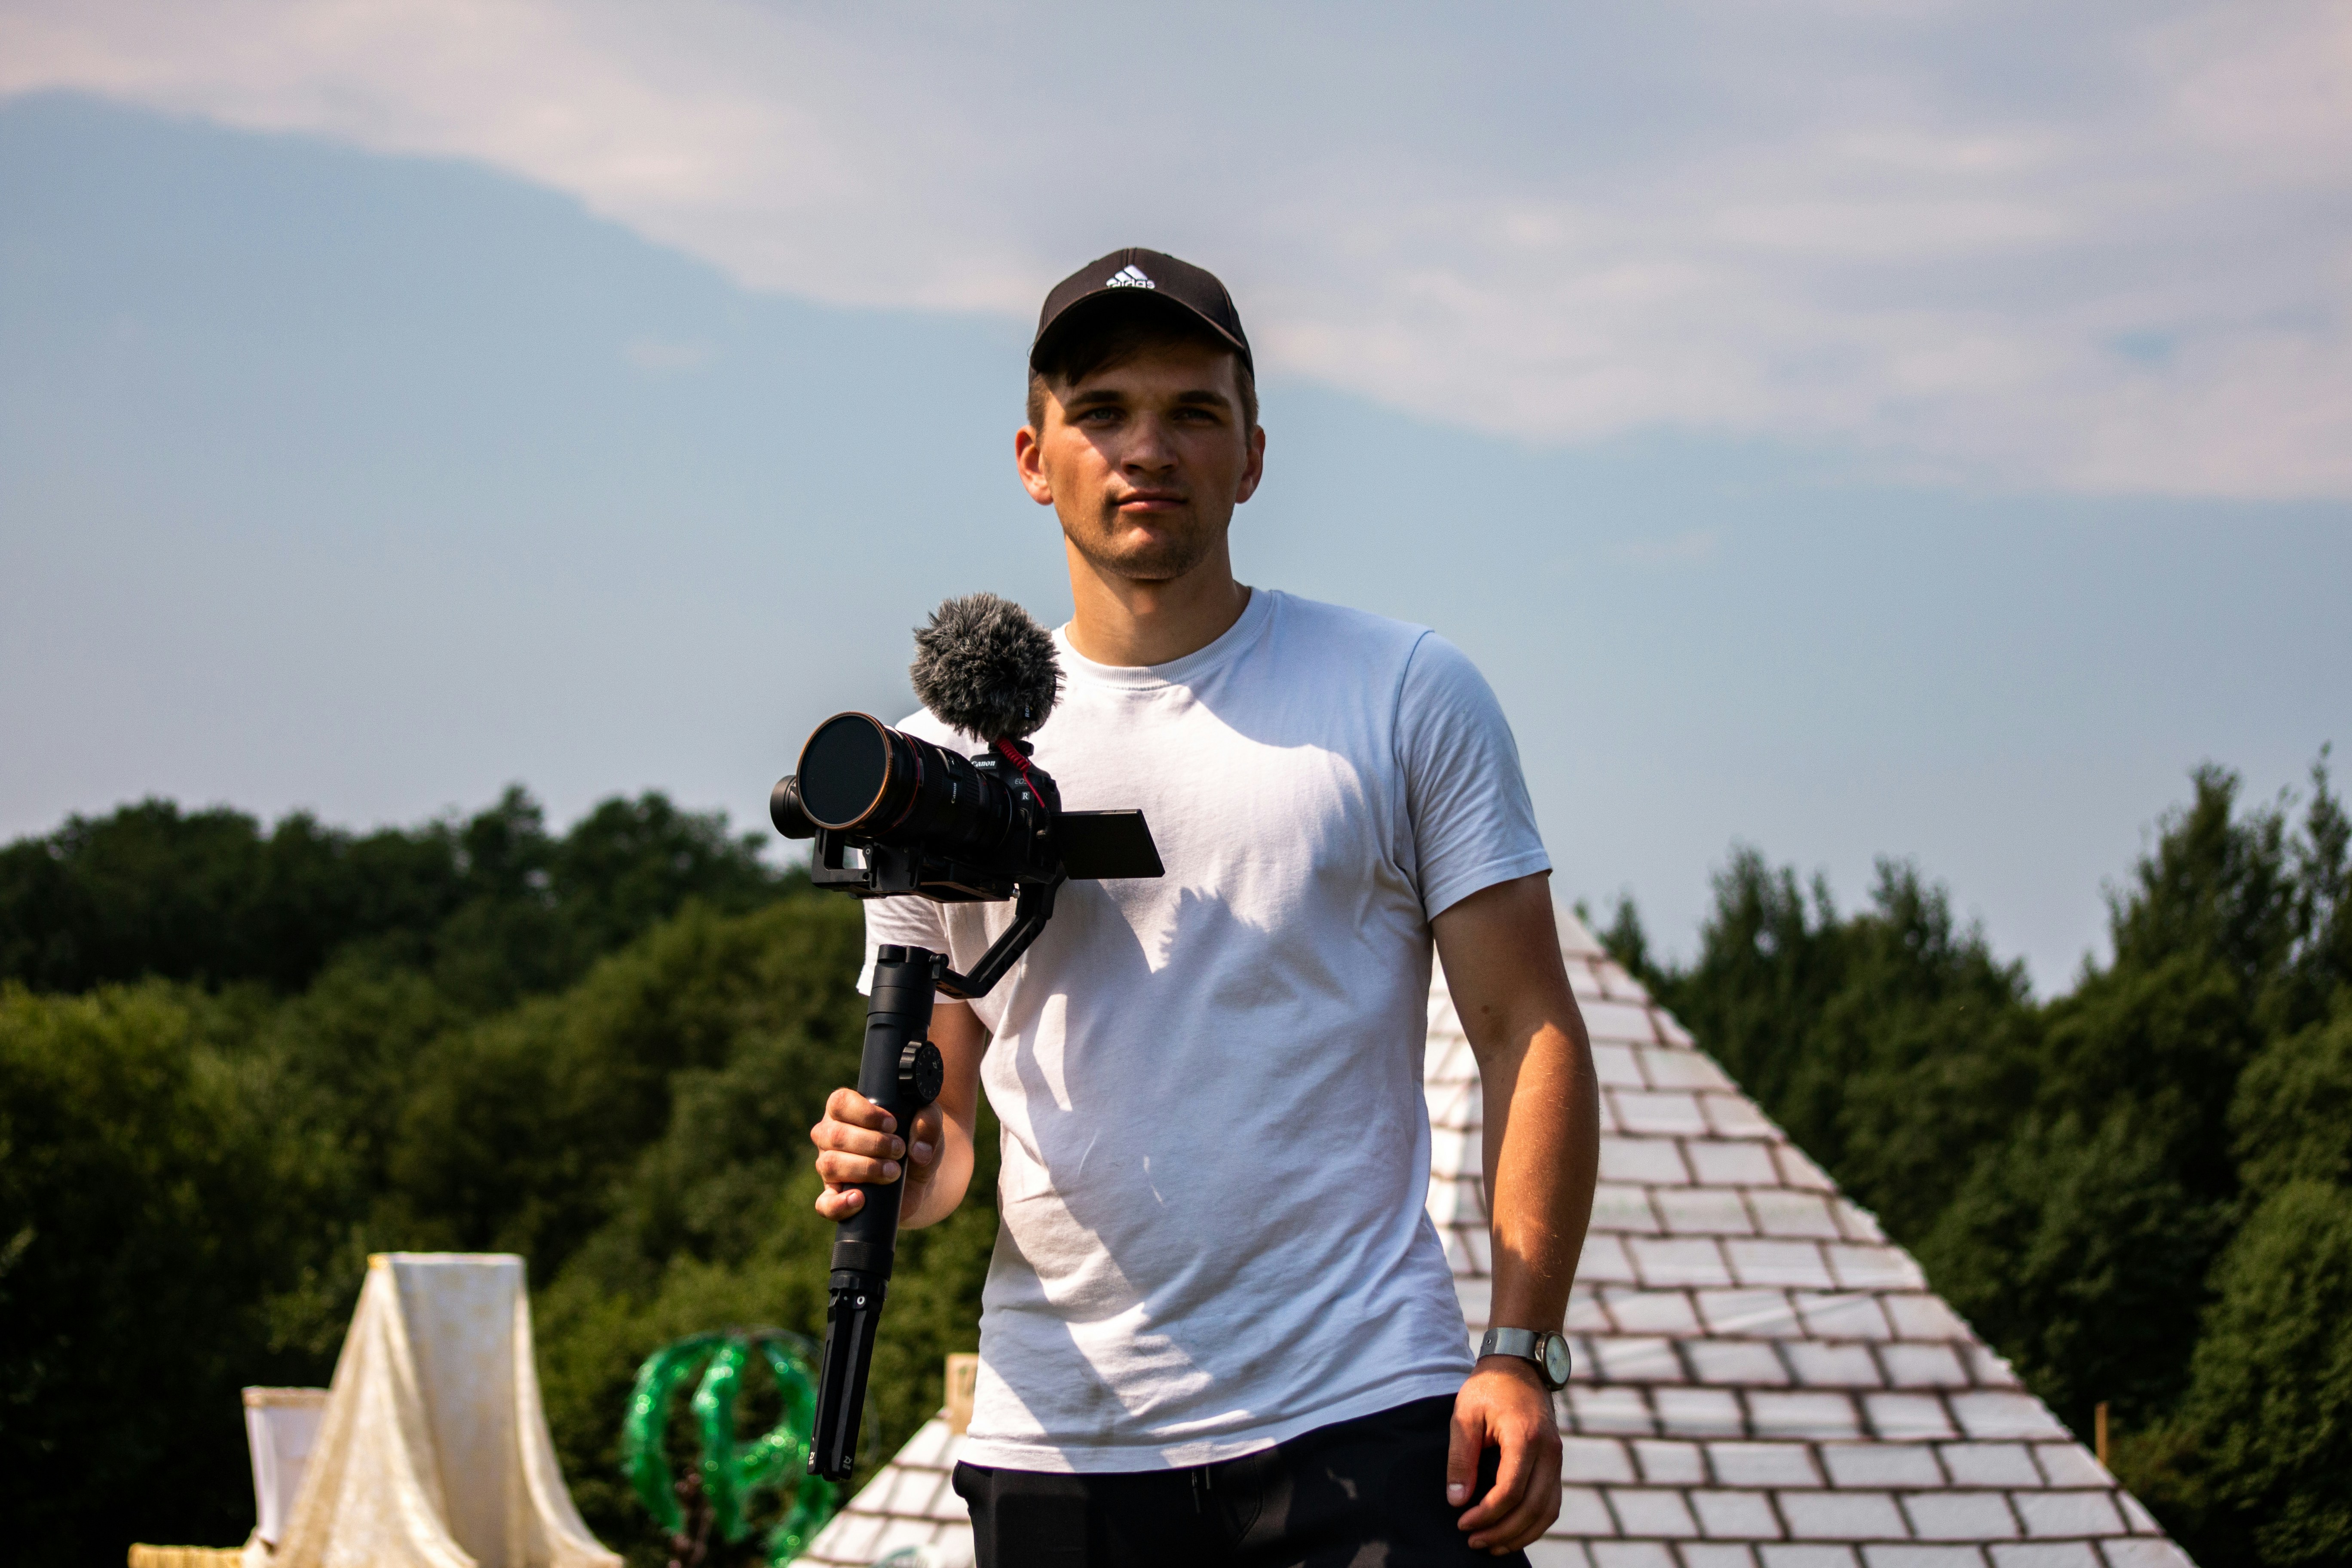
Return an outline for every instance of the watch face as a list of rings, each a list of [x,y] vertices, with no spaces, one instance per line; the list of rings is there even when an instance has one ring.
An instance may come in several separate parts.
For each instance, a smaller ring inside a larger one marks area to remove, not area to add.
[[[1544,1367],[1549,1380],[1555,1387],[1562,1385],[1568,1381],[1572,1368],[1572,1360],[1568,1342],[1559,1334],[1547,1335],[1543,1352]]]

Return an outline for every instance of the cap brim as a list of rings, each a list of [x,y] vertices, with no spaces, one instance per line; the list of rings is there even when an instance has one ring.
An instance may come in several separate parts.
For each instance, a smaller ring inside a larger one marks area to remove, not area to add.
[[[1100,289],[1084,296],[1066,306],[1036,335],[1029,357],[1030,369],[1037,371],[1047,348],[1076,324],[1094,320],[1111,311],[1138,310],[1173,312],[1187,323],[1200,326],[1234,351],[1254,373],[1254,362],[1248,345],[1191,304],[1169,294],[1143,289],[1113,288]]]

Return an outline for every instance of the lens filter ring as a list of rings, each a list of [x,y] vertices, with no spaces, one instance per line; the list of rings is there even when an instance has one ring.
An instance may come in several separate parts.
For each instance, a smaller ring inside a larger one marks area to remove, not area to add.
[[[890,730],[867,714],[851,711],[837,714],[819,726],[803,747],[797,773],[802,806],[811,820],[831,831],[847,831],[866,825],[885,808],[902,771]]]

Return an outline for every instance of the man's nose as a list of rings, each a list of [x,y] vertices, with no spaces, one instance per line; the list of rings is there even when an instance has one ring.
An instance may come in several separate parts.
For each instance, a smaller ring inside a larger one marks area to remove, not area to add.
[[[1162,471],[1175,466],[1178,459],[1177,449],[1167,423],[1156,416],[1147,415],[1135,420],[1130,426],[1129,439],[1122,457],[1122,467],[1133,469]]]

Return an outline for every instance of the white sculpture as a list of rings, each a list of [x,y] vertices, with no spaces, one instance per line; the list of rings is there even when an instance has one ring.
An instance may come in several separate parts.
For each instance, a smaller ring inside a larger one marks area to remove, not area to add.
[[[537,1383],[522,1259],[509,1255],[396,1254],[375,1255],[334,1373],[321,1422],[280,1542],[246,1555],[281,1568],[617,1568],[621,1559],[591,1537],[562,1480]]]

